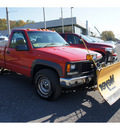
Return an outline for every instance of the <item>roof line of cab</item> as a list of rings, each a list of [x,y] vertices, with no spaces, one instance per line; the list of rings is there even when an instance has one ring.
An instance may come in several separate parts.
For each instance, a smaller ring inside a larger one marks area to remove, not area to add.
[[[38,28],[39,29],[32,29],[28,28],[26,29],[13,29],[13,31],[17,30],[26,31],[46,31],[51,32],[55,32],[55,30],[42,29]]]

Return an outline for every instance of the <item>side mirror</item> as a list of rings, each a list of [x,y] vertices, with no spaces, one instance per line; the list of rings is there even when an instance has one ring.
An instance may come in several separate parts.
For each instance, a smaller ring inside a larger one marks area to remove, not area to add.
[[[27,46],[25,45],[17,45],[16,47],[16,51],[28,51],[29,50]]]
[[[72,42],[70,41],[67,43],[72,44]]]

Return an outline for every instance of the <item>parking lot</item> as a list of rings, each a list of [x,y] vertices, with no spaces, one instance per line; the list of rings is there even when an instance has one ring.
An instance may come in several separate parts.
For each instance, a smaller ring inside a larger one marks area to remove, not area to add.
[[[105,102],[98,91],[98,90],[95,91],[91,89],[82,89],[82,86],[80,86],[73,90],[74,89],[67,91],[63,91],[61,97],[58,99],[54,101],[47,101],[42,99],[38,96],[36,91],[34,87],[31,82],[32,82],[31,79],[24,76],[18,75],[14,73],[10,72],[5,72],[4,74],[0,75],[0,122],[120,122],[120,100],[119,100],[111,106]],[[120,59],[120,44],[117,44],[117,51],[119,59]]]

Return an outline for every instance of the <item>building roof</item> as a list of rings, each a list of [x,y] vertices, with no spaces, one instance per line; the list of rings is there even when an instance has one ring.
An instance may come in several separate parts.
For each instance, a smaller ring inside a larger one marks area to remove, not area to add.
[[[47,28],[58,27],[62,26],[62,19],[61,18],[59,19],[54,20],[46,21],[46,26]],[[21,28],[44,28],[44,22],[36,22],[38,23],[27,24],[23,26],[19,27],[15,27],[14,29]],[[86,24],[82,22],[75,17],[73,17],[73,24],[78,26],[84,29],[86,29]],[[64,25],[65,26],[67,26],[72,24],[72,18],[65,18],[63,19]]]

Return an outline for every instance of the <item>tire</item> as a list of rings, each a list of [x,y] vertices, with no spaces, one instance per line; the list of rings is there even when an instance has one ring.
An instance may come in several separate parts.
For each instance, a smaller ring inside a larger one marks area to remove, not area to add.
[[[93,78],[88,84],[89,87],[91,87],[97,84],[97,82],[96,78]]]
[[[53,100],[59,97],[61,93],[62,89],[60,85],[59,79],[58,75],[52,70],[50,69],[44,69],[39,71],[35,74],[34,81],[36,88],[37,92],[41,98],[48,100]]]

